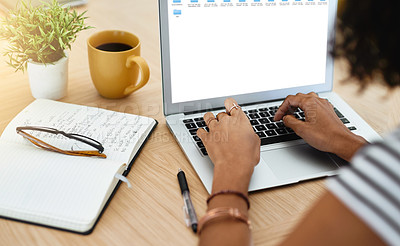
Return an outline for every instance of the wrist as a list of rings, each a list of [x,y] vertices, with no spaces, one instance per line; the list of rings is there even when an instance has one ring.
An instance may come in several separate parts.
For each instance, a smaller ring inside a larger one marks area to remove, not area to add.
[[[341,141],[338,141],[336,149],[338,150],[334,152],[334,153],[343,159],[349,162],[357,151],[361,148],[366,144],[369,143],[362,137],[357,135],[350,132],[346,135],[341,138]]]
[[[212,192],[217,192],[223,190],[233,190],[241,192],[247,195],[250,181],[252,174],[254,170],[254,166],[250,168],[247,163],[241,164],[235,163],[235,167],[229,164],[225,164],[215,165],[214,169],[214,173],[213,182]],[[245,168],[239,168],[241,167],[247,167]]]
[[[222,194],[217,196],[216,196],[211,200],[209,201],[207,210],[209,210],[220,207],[229,207],[236,208],[243,214],[248,215],[249,206],[246,201],[242,198],[234,194]]]

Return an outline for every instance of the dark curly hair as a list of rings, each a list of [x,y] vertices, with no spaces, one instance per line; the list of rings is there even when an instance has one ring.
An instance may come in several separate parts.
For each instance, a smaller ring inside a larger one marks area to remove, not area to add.
[[[400,1],[394,0],[382,0],[378,1],[370,0],[346,0],[342,1],[343,7],[343,11],[339,14],[338,27],[339,34],[336,42],[336,46],[333,52],[333,56],[337,58],[343,57],[350,63],[350,75],[361,81],[362,88],[376,76],[381,76],[389,87],[393,87],[400,86],[400,6]]]

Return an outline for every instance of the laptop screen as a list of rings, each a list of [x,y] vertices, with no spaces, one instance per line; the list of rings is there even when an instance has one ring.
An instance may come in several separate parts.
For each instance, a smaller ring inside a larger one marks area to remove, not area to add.
[[[329,56],[328,48],[336,12],[336,0],[164,0],[160,0],[160,13],[162,52],[163,58],[163,80],[168,79],[168,104],[175,105],[193,101],[204,102],[209,99],[240,95],[251,95],[260,92],[266,92],[262,95],[285,96],[285,92],[304,91],[297,88],[322,88],[329,91],[332,80],[333,63]]]

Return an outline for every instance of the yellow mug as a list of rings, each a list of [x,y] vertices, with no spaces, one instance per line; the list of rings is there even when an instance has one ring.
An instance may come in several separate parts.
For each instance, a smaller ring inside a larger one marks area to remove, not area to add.
[[[149,80],[150,72],[147,62],[140,56],[140,50],[141,46],[139,38],[133,34],[128,32],[115,30],[106,30],[95,33],[87,40],[89,64],[90,72],[92,80],[99,94],[107,98],[122,98],[127,96],[146,85]],[[141,75],[138,83],[139,71]]]

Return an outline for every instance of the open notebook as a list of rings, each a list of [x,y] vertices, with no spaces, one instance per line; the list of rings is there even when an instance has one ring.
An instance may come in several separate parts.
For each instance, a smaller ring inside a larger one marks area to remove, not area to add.
[[[95,108],[64,103],[49,100],[39,99],[28,106],[11,121],[4,131],[0,139],[0,216],[26,222],[43,225],[80,233],[87,234],[92,231],[100,215],[108,202],[112,197],[120,183],[115,174],[127,175],[135,158],[151,132],[157,124],[156,120],[146,117]],[[36,147],[21,136],[17,134],[15,128],[19,126],[46,126],[69,132],[80,134],[96,139],[103,144],[107,158],[71,156],[45,150]]]

